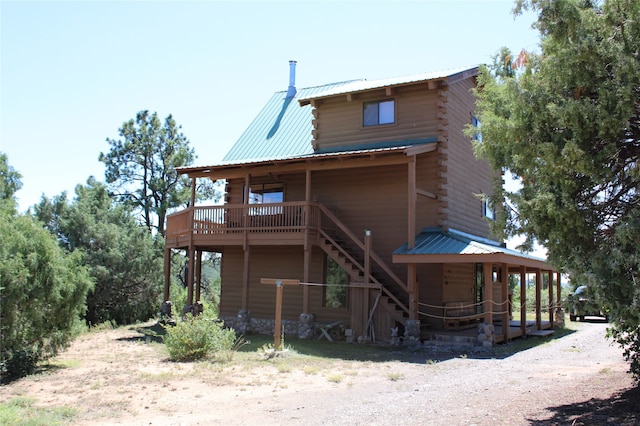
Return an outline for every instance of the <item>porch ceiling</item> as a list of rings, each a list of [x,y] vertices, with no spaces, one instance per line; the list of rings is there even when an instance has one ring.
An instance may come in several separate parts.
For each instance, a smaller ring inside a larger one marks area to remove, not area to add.
[[[454,230],[445,231],[440,228],[427,228],[417,236],[414,247],[410,249],[406,244],[394,251],[392,255],[393,263],[503,263],[513,266],[523,266],[529,268],[555,272],[554,268],[545,262],[546,260],[504,247],[500,243]]]

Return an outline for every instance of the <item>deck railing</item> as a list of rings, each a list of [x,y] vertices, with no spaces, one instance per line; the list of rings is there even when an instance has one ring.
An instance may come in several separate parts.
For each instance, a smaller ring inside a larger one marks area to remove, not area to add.
[[[229,204],[218,206],[200,206],[192,207],[167,216],[166,238],[178,238],[189,234],[198,235],[234,233],[267,233],[302,232],[306,229],[320,227],[319,207],[317,203],[295,202],[285,202],[285,203],[238,205]]]
[[[382,259],[372,251],[337,218],[333,212],[319,203],[309,202],[286,202],[267,204],[227,204],[219,206],[195,206],[167,216],[166,239],[178,239],[205,236],[209,236],[213,242],[218,234],[221,238],[236,240],[234,234],[238,234],[238,240],[242,242],[242,237],[247,234],[274,234],[315,232],[332,242],[354,266],[360,269],[374,283],[380,284],[381,290],[407,313],[409,308],[383,285],[370,275],[370,270],[365,270],[365,264],[378,268],[381,273],[402,292],[409,292],[406,284],[392,272]],[[350,247],[364,256],[363,263],[353,258],[336,242],[332,238],[333,232],[346,240]]]

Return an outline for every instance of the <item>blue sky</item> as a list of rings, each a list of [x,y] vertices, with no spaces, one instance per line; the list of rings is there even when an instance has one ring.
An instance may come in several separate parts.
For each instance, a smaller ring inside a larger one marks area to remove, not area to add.
[[[65,191],[72,195],[76,184],[84,184],[90,175],[104,181],[104,167],[97,157],[110,149],[105,138],[117,138],[119,127],[141,110],[156,111],[162,119],[172,113],[198,155],[196,165],[217,164],[274,92],[288,88],[289,60],[297,60],[296,86],[305,87],[359,78],[371,79],[393,77],[487,63],[503,45],[515,51],[537,49],[538,33],[530,27],[536,16],[529,14],[515,18],[511,15],[512,0],[429,1],[298,1],[294,2],[202,1],[180,2],[152,1],[0,2],[1,31],[0,96],[0,150],[8,155],[9,163],[22,174],[23,189],[17,194],[21,211],[38,202],[42,194],[51,197]]]

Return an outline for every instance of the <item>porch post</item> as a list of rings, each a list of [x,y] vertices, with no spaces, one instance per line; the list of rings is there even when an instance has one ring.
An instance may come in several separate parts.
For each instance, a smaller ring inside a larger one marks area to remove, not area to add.
[[[244,229],[244,242],[243,247],[244,251],[243,272],[241,299],[241,310],[248,310],[249,286],[250,256],[251,248],[247,240],[248,237],[247,232],[247,222],[248,208],[243,208],[243,221],[242,226]],[[243,203],[246,207],[249,203],[250,186],[251,176],[248,172],[245,178],[244,192],[243,199]]]
[[[195,205],[196,183],[196,179],[194,176],[191,181],[191,190],[190,207],[194,207]]]
[[[484,320],[484,324],[493,324],[493,281],[493,275],[492,271],[493,265],[492,263],[483,263],[483,275],[484,289],[483,294]]]
[[[304,218],[304,254],[303,279],[305,283],[310,282],[311,264],[311,248],[309,240],[309,228],[310,212],[309,205],[311,198],[311,170],[307,169],[305,176],[305,195]],[[302,313],[309,313],[310,299],[309,285],[303,285],[303,300]]]
[[[503,334],[504,342],[509,342],[510,322],[509,313],[510,309],[508,293],[508,265],[504,263],[501,266],[501,318],[503,330]]]
[[[520,326],[523,338],[526,334],[527,327],[526,323],[527,319],[526,305],[527,301],[526,292],[526,278],[527,280],[526,267],[522,265],[520,267]]]
[[[554,322],[554,313],[555,307],[554,298],[553,273],[550,269],[547,273],[548,277],[548,291],[549,319],[552,329]]]
[[[559,271],[558,271],[554,274],[556,274],[556,283],[557,287],[556,296],[556,304],[558,308],[562,308],[561,287],[561,275]]]
[[[191,245],[188,250],[188,258],[187,283],[187,298],[186,305],[191,307],[194,303],[194,280],[195,258],[195,248]]]
[[[408,245],[408,249],[414,248],[415,242],[416,214],[416,200],[417,196],[416,187],[416,157],[415,155],[410,158],[408,165],[408,203],[407,210],[408,214],[407,221],[407,229],[408,233],[407,237]]]
[[[419,320],[419,289],[417,281],[417,265],[414,263],[407,264],[408,276],[409,302],[409,318],[413,320]]]
[[[202,250],[196,250],[196,267],[195,272],[196,276],[195,280],[196,284],[195,301],[197,302],[201,302],[201,293],[202,271]]]
[[[165,302],[170,300],[170,288],[171,266],[171,249],[165,247],[164,254],[164,296],[163,301]]]
[[[370,294],[370,290],[368,286],[371,277],[370,272],[371,241],[371,230],[366,229],[364,242],[365,246],[364,261],[364,288],[362,289],[363,293],[363,309],[365,316],[364,320],[365,328],[365,333],[368,332],[367,322],[369,317],[369,308],[370,304],[369,300]]]
[[[243,273],[242,290],[241,309],[248,310],[249,285],[249,263],[251,247],[246,245],[244,252]]]
[[[541,328],[542,317],[541,316],[541,292],[542,288],[541,269],[535,269],[536,278],[535,279],[535,283],[536,287],[535,291],[536,295],[536,326],[539,331]]]

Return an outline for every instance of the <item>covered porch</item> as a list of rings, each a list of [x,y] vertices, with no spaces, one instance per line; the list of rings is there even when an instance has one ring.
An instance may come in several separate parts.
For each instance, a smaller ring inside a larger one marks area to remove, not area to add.
[[[499,343],[552,329],[564,320],[561,298],[561,274],[542,259],[507,248],[493,241],[450,229],[428,228],[416,237],[413,247],[405,245],[394,252],[393,263],[406,263],[409,270],[416,274],[408,280],[414,283],[410,297],[421,325],[421,339],[426,340],[446,340],[446,336],[459,336],[458,341],[464,340],[465,336],[478,335],[479,325],[491,325],[493,343]],[[436,286],[446,288],[449,276],[457,268],[473,269],[476,274],[467,279],[470,291],[465,297],[453,299],[442,290],[440,299],[435,302],[425,293]],[[429,285],[424,283],[425,279],[418,276],[418,271],[424,265],[438,265],[442,277],[429,276]],[[528,285],[535,289],[533,297],[527,294]]]

